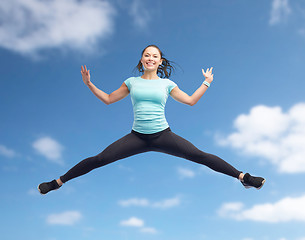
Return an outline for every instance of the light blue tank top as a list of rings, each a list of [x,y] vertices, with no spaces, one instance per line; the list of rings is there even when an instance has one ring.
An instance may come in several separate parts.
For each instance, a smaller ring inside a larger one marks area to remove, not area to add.
[[[132,129],[135,131],[146,134],[150,134],[158,132],[163,130],[169,127],[165,117],[165,112],[164,112],[167,99],[172,89],[177,86],[174,82],[168,79],[160,79],[150,80],[144,79],[140,77],[131,77],[124,81],[129,90],[133,107],[134,115],[134,121]]]

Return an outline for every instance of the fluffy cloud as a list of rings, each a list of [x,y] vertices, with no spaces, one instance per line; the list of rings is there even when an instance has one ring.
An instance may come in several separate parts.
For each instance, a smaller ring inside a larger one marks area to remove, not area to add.
[[[196,173],[195,175],[195,172],[189,169],[185,168],[179,167],[177,170],[180,177],[181,178],[191,178],[195,177]]]
[[[157,230],[155,228],[149,227],[143,227],[145,228],[141,228],[140,231],[144,233],[155,234],[157,233]]]
[[[121,221],[120,224],[121,226],[134,227],[139,228],[139,231],[143,233],[154,234],[158,233],[157,232],[157,230],[155,228],[143,226],[145,225],[143,220],[136,217],[132,217],[126,220]]]
[[[45,48],[50,48],[67,47],[82,50],[87,50],[94,47],[98,40],[106,37],[113,32],[113,17],[115,12],[112,6],[107,1],[91,0],[52,0],[48,1],[32,0],[2,0],[0,7],[0,46],[23,54],[34,53]]]
[[[269,22],[270,25],[274,25],[279,23],[286,19],[291,12],[291,9],[289,5],[289,0],[273,0],[272,5],[272,7]]]
[[[35,141],[32,145],[35,150],[40,154],[47,158],[49,160],[56,163],[60,164],[64,163],[62,161],[62,154],[63,146],[53,139],[49,137],[44,137]]]
[[[57,225],[73,225],[79,221],[82,217],[82,214],[78,211],[67,211],[62,213],[56,214],[52,214],[47,217],[47,222],[48,224]]]
[[[150,13],[144,5],[142,0],[133,0],[130,6],[129,11],[130,16],[133,18],[135,26],[140,27],[138,28],[144,29],[147,25],[151,18],[151,14]]]
[[[179,197],[174,197],[176,198],[167,199],[157,202],[152,203],[152,207],[156,208],[165,209],[174,207],[180,205],[180,201],[181,202]]]
[[[10,158],[12,158],[16,156],[17,155],[14,150],[10,149],[3,145],[0,145],[0,155]]]
[[[269,203],[256,205],[248,209],[244,209],[244,205],[240,202],[228,203],[223,204],[219,210],[218,214],[223,217],[230,218],[237,220],[248,220],[273,223],[295,221],[300,221],[305,222],[305,195],[298,198],[287,197],[278,201],[274,203]]]
[[[133,198],[125,200],[120,200],[119,203],[119,205],[125,207],[134,206],[138,206],[145,207],[150,205],[150,204],[149,200],[148,200],[144,198]]]
[[[144,221],[141,219],[134,217],[129,218],[128,220],[124,220],[120,222],[120,225],[123,226],[140,227],[144,226]]]
[[[149,201],[148,199],[142,198],[133,198],[119,201],[119,205],[123,207],[136,206],[145,207],[149,207],[162,209],[166,209],[174,207],[180,205],[180,201],[181,202],[179,197],[173,197],[175,198],[165,199],[160,201],[154,202]]]
[[[277,167],[280,172],[287,173],[305,172],[305,103],[299,103],[290,108],[285,114],[281,108],[281,107],[256,106],[251,109],[249,114],[242,114],[237,117],[234,122],[234,128],[237,130],[225,137],[217,135],[216,139],[219,144],[223,146],[229,146],[242,152],[247,155],[261,157],[268,160]]]

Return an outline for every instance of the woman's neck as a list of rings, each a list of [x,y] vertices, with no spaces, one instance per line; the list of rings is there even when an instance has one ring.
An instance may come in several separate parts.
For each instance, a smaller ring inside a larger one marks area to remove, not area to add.
[[[159,77],[156,72],[149,72],[145,71],[143,75],[142,74],[141,78],[151,80],[155,79],[159,79]]]

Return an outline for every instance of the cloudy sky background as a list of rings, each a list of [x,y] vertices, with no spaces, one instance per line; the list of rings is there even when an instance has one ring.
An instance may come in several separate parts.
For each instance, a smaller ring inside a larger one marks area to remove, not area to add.
[[[175,1],[119,0],[111,1],[89,0],[52,0],[48,1],[30,0],[2,0],[0,6],[0,48],[1,70],[0,107],[1,112],[0,125],[1,223],[1,235],[7,240],[31,239],[38,240],[87,239],[93,240],[112,239],[220,240],[305,240],[305,176],[305,101],[304,97],[305,27],[305,2],[286,0],[237,0]],[[152,43],[159,45],[169,59],[177,63],[177,70],[171,78],[185,92],[192,94],[203,80],[201,68],[214,67],[214,82],[201,100],[192,108],[169,99],[166,111],[167,119],[173,131],[189,140],[202,150],[218,155],[240,170],[265,177],[267,181],[262,190],[244,189],[238,181],[191,162],[159,153],[146,153],[122,160],[67,183],[59,190],[42,197],[35,189],[39,183],[57,178],[82,159],[97,154],[110,144],[130,131],[133,119],[130,96],[110,106],[103,105],[81,81],[80,66],[85,63],[91,71],[92,81],[100,88],[109,93],[115,90],[129,77],[135,75],[133,71],[145,46]]]

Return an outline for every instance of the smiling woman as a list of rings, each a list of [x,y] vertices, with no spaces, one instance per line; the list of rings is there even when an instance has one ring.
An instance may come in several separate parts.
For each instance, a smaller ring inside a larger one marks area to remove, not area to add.
[[[155,45],[148,45],[142,52],[142,57],[141,59],[136,67],[140,73],[144,73],[145,75],[145,69],[147,74],[148,73],[150,68],[153,69],[157,67],[157,75],[158,73],[162,79],[164,77],[169,78],[174,68],[171,64],[171,62],[164,57],[164,55],[160,49]]]
[[[142,51],[142,55],[137,67],[139,71],[144,73],[139,77],[131,77],[124,81],[119,89],[110,94],[108,94],[99,89],[91,82],[89,70],[85,67],[81,66],[81,72],[83,80],[96,97],[106,104],[110,104],[118,101],[130,94],[133,106],[134,116],[134,122],[131,132],[110,145],[98,155],[85,159],[76,165],[58,179],[40,184],[38,188],[41,194],[45,194],[52,190],[60,188],[63,184],[70,180],[85,174],[95,169],[106,165],[121,159],[137,154],[150,151],[160,152],[183,158],[206,166],[216,171],[238,179],[239,179],[246,188],[253,187],[260,189],[263,185],[266,179],[259,177],[253,177],[248,173],[244,174],[236,169],[224,160],[214,155],[206,153],[200,150],[188,141],[172,132],[166,120],[164,112],[166,103],[169,96],[182,103],[192,106],[197,103],[209,87],[213,80],[212,68],[205,70],[201,69],[205,79],[199,88],[190,96],[178,88],[174,82],[168,79],[171,73],[172,67],[167,59],[165,59],[160,49],[154,45],[150,45]],[[162,79],[159,75],[167,77]]]

